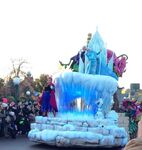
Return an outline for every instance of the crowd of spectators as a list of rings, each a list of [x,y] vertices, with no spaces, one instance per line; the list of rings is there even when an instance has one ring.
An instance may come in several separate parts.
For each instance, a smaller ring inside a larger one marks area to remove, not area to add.
[[[30,124],[35,121],[35,116],[40,115],[41,115],[40,108],[40,106],[38,102],[36,101],[28,101],[30,100],[22,102],[21,101],[16,103],[12,101],[13,102],[9,102],[5,103],[1,101],[0,102],[0,136],[3,137],[7,137],[11,136],[12,138],[16,138],[16,135],[27,135],[27,134],[30,130]]]

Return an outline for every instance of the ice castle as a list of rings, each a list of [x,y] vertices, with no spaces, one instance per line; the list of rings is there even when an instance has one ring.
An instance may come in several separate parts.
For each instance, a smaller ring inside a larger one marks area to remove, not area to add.
[[[107,49],[97,29],[95,34],[89,39],[85,49],[81,49],[76,56],[72,57],[70,66],[72,67],[70,72],[66,71],[59,74],[55,79],[55,85],[56,97],[58,104],[59,113],[58,113],[57,117],[48,117],[36,116],[36,122],[31,124],[31,130],[28,135],[29,139],[32,141],[44,143],[51,145],[62,147],[123,147],[127,142],[127,134],[124,128],[118,126],[118,115],[115,111],[111,111],[111,107],[113,99],[113,96],[117,89],[118,85],[118,80],[122,75],[125,71],[127,56],[124,54],[120,56],[116,56],[115,52]],[[82,101],[84,105],[83,109],[79,110],[76,106],[75,100],[78,101],[78,99]],[[78,66],[76,71],[74,71],[74,65]]]

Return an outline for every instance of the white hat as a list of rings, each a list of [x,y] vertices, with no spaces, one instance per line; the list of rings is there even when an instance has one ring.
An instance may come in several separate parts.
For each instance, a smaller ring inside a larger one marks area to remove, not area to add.
[[[4,108],[8,106],[8,104],[4,103],[2,103],[2,107]]]
[[[14,116],[15,114],[12,110],[11,112],[10,110],[9,115]]]

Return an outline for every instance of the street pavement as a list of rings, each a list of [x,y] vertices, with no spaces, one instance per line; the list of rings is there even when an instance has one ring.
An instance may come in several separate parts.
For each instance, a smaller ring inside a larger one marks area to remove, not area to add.
[[[47,144],[40,144],[33,142],[29,141],[29,139],[25,136],[19,136],[15,139],[11,139],[10,137],[6,138],[4,137],[0,137],[0,150],[64,150],[62,149],[66,150],[64,149],[68,150],[72,150],[76,149],[81,150],[84,148],[76,148],[77,147],[73,148],[61,148],[48,146]],[[106,148],[108,149],[91,148],[85,148],[83,149],[88,150],[86,149],[91,150],[89,149],[96,150],[122,150],[119,148],[120,149],[114,148],[115,149],[110,149]]]
[[[49,147],[48,145],[44,144],[39,144],[29,141],[29,139],[27,137],[23,136],[19,136],[15,139],[13,139],[9,137],[8,138],[2,137],[0,139],[0,150],[57,150],[57,148],[53,147]]]

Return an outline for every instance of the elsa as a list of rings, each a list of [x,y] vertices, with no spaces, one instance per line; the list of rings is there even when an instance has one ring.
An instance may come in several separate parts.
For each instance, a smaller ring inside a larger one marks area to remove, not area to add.
[[[92,50],[88,49],[85,54],[85,73],[88,74],[97,74],[98,63],[100,62],[98,62],[99,58],[99,54],[101,53],[101,49],[98,53]]]

